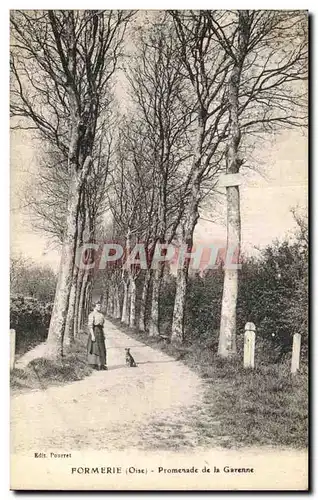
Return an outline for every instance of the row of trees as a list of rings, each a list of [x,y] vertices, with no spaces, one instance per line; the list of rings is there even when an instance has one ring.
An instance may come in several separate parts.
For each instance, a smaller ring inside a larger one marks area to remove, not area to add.
[[[306,215],[295,211],[296,227],[295,233],[287,239],[275,242],[251,256],[242,256],[242,266],[240,273],[237,308],[237,335],[240,335],[240,344],[242,349],[245,322],[252,321],[257,325],[257,338],[262,338],[265,342],[262,346],[267,348],[265,355],[276,361],[282,354],[291,353],[292,335],[299,332],[302,336],[302,354],[307,355],[308,343],[308,229]],[[191,272],[189,276],[184,319],[184,339],[187,345],[196,343],[217,348],[221,315],[223,282],[224,278],[221,264],[215,269]],[[159,298],[159,331],[164,336],[170,335],[173,321],[175,296],[177,285],[177,277],[166,265],[162,281],[162,292]],[[95,293],[103,296],[104,308],[109,316],[133,327],[131,320],[134,316],[122,318],[116,302],[123,304],[123,290],[115,300],[114,287],[107,273],[101,270],[95,279]],[[145,271],[140,271],[136,279],[136,298],[132,304],[137,306],[137,317],[142,314],[143,325],[147,324],[149,329],[151,311],[151,293],[145,303],[143,291]],[[138,322],[134,324],[140,331],[144,331]]]
[[[139,14],[123,11],[39,11],[35,12],[12,12],[12,111],[15,127],[37,128],[47,148],[45,156],[51,159],[39,170],[41,194],[29,199],[39,223],[59,238],[62,246],[62,257],[48,339],[52,354],[62,354],[64,338],[72,342],[83,322],[83,313],[89,305],[94,278],[93,271],[81,271],[75,264],[75,255],[82,242],[104,238],[125,241],[127,256],[137,242],[144,241],[149,248],[149,263],[158,243],[176,243],[185,253],[193,248],[193,234],[200,215],[200,207],[208,198],[212,204],[218,192],[217,184],[221,173],[238,174],[243,164],[251,167],[251,151],[260,145],[260,139],[278,129],[304,125],[306,93],[303,82],[307,72],[306,17],[302,12],[258,11],[170,11]],[[133,266],[112,266],[105,271],[105,296],[109,296],[108,309],[113,315],[130,325],[144,331],[146,304],[150,293],[149,335],[159,335],[159,304],[164,268],[142,271]],[[219,355],[226,356],[235,350],[236,310],[238,287],[238,270],[224,268],[224,280],[219,345]],[[171,338],[175,341],[184,341],[184,319],[190,260],[186,258],[177,271]],[[240,252],[240,212],[238,184],[236,180],[226,186],[228,248],[235,247]],[[119,85],[111,86],[117,73],[126,90],[125,107],[114,108]],[[136,312],[136,278],[143,280],[139,311]],[[102,217],[107,209],[112,218],[107,229],[103,228]]]
[[[64,338],[71,342],[78,327],[82,321],[82,312],[89,295],[89,277],[74,266],[76,248],[84,238],[93,239],[100,208],[99,202],[107,175],[107,168],[110,157],[106,146],[109,109],[112,99],[111,81],[119,61],[124,34],[132,13],[123,11],[108,12],[90,11],[13,11],[11,17],[11,31],[12,35],[11,54],[12,85],[11,112],[15,119],[14,128],[35,129],[46,146],[48,156],[51,160],[41,176],[45,189],[41,204],[35,199],[37,214],[41,210],[45,223],[61,238],[61,259],[53,309],[47,341],[49,355],[62,356]],[[54,205],[58,205],[58,221],[55,216]]]

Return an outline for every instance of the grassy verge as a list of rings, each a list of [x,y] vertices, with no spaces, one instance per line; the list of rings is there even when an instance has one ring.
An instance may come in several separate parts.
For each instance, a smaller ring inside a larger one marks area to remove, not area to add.
[[[186,346],[165,345],[161,339],[153,338],[121,325],[119,321],[110,320],[124,332],[140,341],[173,357],[180,360],[200,375],[204,381],[205,392],[202,407],[193,409],[188,416],[189,425],[195,428],[197,444],[207,445],[217,443],[225,447],[254,446],[269,446],[303,448],[307,447],[308,383],[308,369],[305,364],[295,377],[290,374],[290,358],[278,363],[270,363],[260,357],[256,359],[256,369],[247,371],[242,365],[242,353],[230,360],[220,359],[209,341],[199,342]]]
[[[87,335],[81,334],[74,345],[65,348],[65,352],[62,361],[54,361],[43,358],[38,358],[31,361],[25,369],[12,369],[10,379],[11,390],[13,394],[32,390],[43,389],[53,385],[61,385],[73,381],[80,380],[91,373],[92,369],[87,364],[87,353],[86,349],[87,341]]]
[[[20,337],[17,331],[16,344],[16,357],[20,357],[30,350],[46,340],[48,331],[44,327],[43,329],[33,330],[27,330],[23,332],[24,334],[22,338]]]

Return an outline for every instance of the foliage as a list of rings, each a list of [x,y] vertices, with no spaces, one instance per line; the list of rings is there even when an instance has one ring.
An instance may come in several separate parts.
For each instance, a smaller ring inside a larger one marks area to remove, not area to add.
[[[292,244],[286,241],[268,247],[263,251],[260,260],[250,260],[243,265],[239,294],[238,315],[238,323],[242,330],[246,321],[252,321],[256,324],[258,334],[264,338],[272,340],[274,344],[281,346],[283,351],[289,350],[293,333],[302,333],[302,343],[306,346],[308,341],[307,324],[308,293],[307,288],[308,279],[307,270],[307,257],[302,252],[298,243]]]
[[[308,251],[299,233],[295,241],[276,242],[266,248],[256,257],[251,257],[244,260],[240,274],[237,313],[237,340],[238,346],[242,345],[245,322],[250,321],[255,323],[257,330],[257,338],[261,338],[263,347],[271,359],[290,351],[293,333],[298,333],[302,334],[302,356],[306,355],[308,340]],[[196,274],[189,277],[185,321],[186,343],[194,343],[198,338],[201,342],[205,339],[216,348],[218,340],[218,329],[220,320],[223,280],[223,270],[219,269],[207,272],[203,275]],[[174,289],[175,285],[173,278],[165,281],[160,306],[165,324],[170,317],[170,313],[173,308]]]
[[[11,296],[10,311],[10,328],[14,328],[16,331],[16,350],[19,352],[27,350],[33,345],[45,340],[47,336],[47,332],[49,325],[53,305],[51,302],[43,303],[32,297],[25,297],[22,295]]]
[[[203,276],[196,274],[189,277],[189,281],[186,305],[185,326],[186,338],[193,341],[202,336],[211,338],[214,332],[218,329],[220,322],[220,318],[222,294],[223,275],[221,270],[218,269]]]
[[[171,332],[172,319],[173,315],[174,301],[176,289],[176,281],[174,276],[170,274],[166,274],[163,279],[161,289],[161,294],[159,304],[159,314],[160,330],[161,334],[170,336]],[[149,317],[150,315],[150,306],[149,308]]]
[[[11,256],[10,275],[11,293],[10,304],[10,328],[16,329],[16,348],[18,352],[24,351],[36,344],[46,339],[51,315],[54,296],[56,285],[56,275],[50,267],[46,266],[40,266],[29,259],[26,259],[21,256]]]
[[[31,297],[42,302],[51,302],[54,298],[56,283],[56,276],[53,270],[48,266],[41,266],[37,264],[30,259],[26,259],[21,256],[11,255],[10,270],[10,282],[11,294],[17,295],[22,295],[26,297]]]

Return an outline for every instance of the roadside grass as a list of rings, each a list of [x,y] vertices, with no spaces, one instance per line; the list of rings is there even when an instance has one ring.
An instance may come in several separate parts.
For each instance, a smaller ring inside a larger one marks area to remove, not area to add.
[[[32,390],[38,390],[45,389],[53,385],[62,385],[74,381],[81,380],[92,372],[92,368],[87,365],[87,353],[86,349],[87,341],[87,336],[83,333],[79,335],[75,344],[71,346],[66,346],[62,361],[54,361],[41,357],[34,359],[23,369],[14,368],[11,372],[10,377],[10,382],[12,394],[24,392]]]
[[[32,330],[28,330],[24,331],[24,335],[21,339],[17,332],[16,343],[16,356],[21,358],[21,356],[41,343],[44,342],[47,336],[47,330],[43,327],[42,329]]]
[[[204,381],[204,397],[202,407],[194,407],[181,417],[183,422],[186,417],[187,424],[183,431],[180,426],[173,424],[174,434],[169,427],[169,422],[154,421],[152,426],[153,432],[167,437],[167,447],[178,447],[177,443],[181,441],[188,446],[205,446],[218,445],[224,447],[258,446],[289,447],[300,449],[308,447],[308,367],[304,364],[296,375],[290,374],[290,355],[286,355],[279,363],[274,363],[258,348],[255,369],[243,369],[242,345],[238,345],[238,356],[224,360],[216,355],[215,346],[208,340],[195,342],[191,345],[179,346],[164,343],[162,339],[155,338],[122,325],[120,321],[108,318],[119,328],[132,337],[181,361],[199,374]],[[175,434],[180,434],[179,439],[175,439]]]

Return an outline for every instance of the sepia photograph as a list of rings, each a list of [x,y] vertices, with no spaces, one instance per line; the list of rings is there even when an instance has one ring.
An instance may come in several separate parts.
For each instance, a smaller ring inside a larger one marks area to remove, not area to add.
[[[10,10],[10,29],[10,490],[193,491],[308,491],[308,379],[309,373],[308,294],[308,66],[309,12],[305,10]]]

